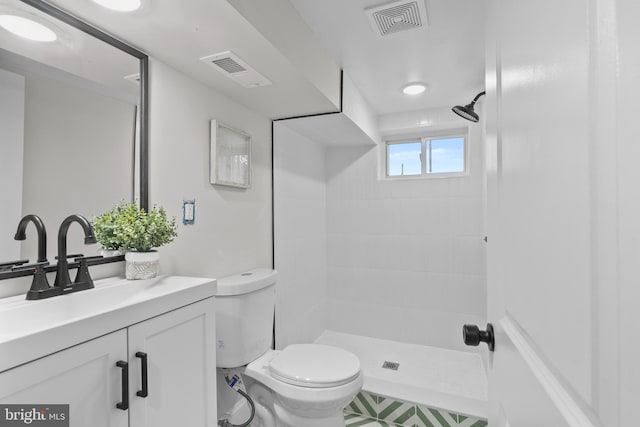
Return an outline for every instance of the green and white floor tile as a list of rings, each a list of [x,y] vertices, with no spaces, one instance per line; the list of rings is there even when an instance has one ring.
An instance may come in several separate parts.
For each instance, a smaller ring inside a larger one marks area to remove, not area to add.
[[[367,417],[377,419],[377,404],[378,396],[376,396],[366,392],[360,392],[353,400],[345,409],[345,412],[348,412],[362,415]]]
[[[357,427],[361,426],[372,427],[378,426],[389,427],[487,427],[486,420],[454,413],[444,410],[417,405],[391,398],[371,394],[363,391],[345,408],[345,422],[347,427]]]
[[[406,402],[395,400],[395,399],[378,396],[377,414],[378,419],[393,423],[393,425],[408,426],[413,426],[416,422],[415,415],[416,417],[416,406]]]
[[[395,427],[395,424],[390,424],[386,422],[371,418],[368,418],[357,414],[349,413],[345,413],[345,427],[357,427],[361,426],[370,427]]]
[[[479,419],[474,417],[467,417],[463,415],[458,415],[458,422],[457,426],[462,427],[485,427],[488,425],[487,420],[483,419]]]

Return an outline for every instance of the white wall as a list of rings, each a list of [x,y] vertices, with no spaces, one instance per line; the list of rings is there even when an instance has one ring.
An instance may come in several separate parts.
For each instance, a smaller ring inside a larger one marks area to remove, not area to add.
[[[379,180],[379,160],[384,146],[373,148],[338,148],[329,150],[327,160],[328,302],[327,329],[424,345],[469,350],[462,345],[461,328],[464,323],[483,323],[485,318],[486,288],[484,277],[483,206],[484,187],[483,142],[480,124],[470,127],[469,142],[470,154],[470,175],[466,177],[410,180]],[[393,129],[398,132],[415,131],[414,113],[380,118],[381,130]],[[438,111],[426,111],[418,115],[441,129],[463,125],[453,114],[443,115]]]
[[[13,240],[18,220],[22,216],[23,166],[24,115],[25,93],[25,80],[23,76],[2,70],[0,70],[0,128],[2,132],[0,136],[0,192],[3,196],[3,206],[0,212],[0,260],[9,261],[20,259],[20,242]]]
[[[343,71],[343,79],[342,86],[343,90],[342,107],[342,113],[350,120],[375,143],[379,143],[381,141],[379,129],[378,117],[365,99],[349,76]]]
[[[640,28],[637,24],[640,13],[640,3],[633,0],[624,0],[616,3],[616,18],[619,43],[617,50],[610,50],[614,66],[610,70],[618,75],[619,79],[615,88],[615,109],[610,110],[609,117],[615,120],[618,150],[615,160],[619,170],[615,178],[618,188],[619,230],[623,230],[616,237],[619,242],[619,291],[614,290],[615,276],[607,276],[607,290],[599,297],[614,309],[608,312],[619,326],[619,333],[611,329],[603,329],[601,336],[617,336],[619,350],[610,352],[613,356],[607,376],[601,375],[601,381],[609,380],[617,373],[619,380],[610,382],[610,389],[604,389],[602,394],[619,385],[621,392],[618,400],[615,392],[610,393],[609,406],[601,412],[603,419],[608,419],[610,413],[621,407],[619,426],[627,426],[637,424],[637,407],[640,400],[640,371],[637,364],[640,359],[640,343],[637,339],[637,326],[640,320],[640,312],[637,305],[640,300],[640,288],[637,281],[640,276],[640,264],[637,257],[640,252],[640,199],[638,192],[639,169],[637,160],[640,155],[640,145],[637,140],[637,115],[635,107],[640,91],[638,80],[640,73],[640,58],[638,54],[637,42],[640,37]],[[619,353],[620,367],[615,363]],[[609,132],[605,141],[611,142]],[[604,92],[610,96],[612,91]],[[605,108],[611,105],[605,103]],[[610,361],[604,357],[604,362]],[[612,246],[608,245],[605,250]]]
[[[327,252],[326,206],[325,147],[289,129],[285,121],[274,122],[274,179],[275,241],[275,266],[279,273],[277,290],[276,325],[276,346],[281,348],[289,344],[311,342],[324,331],[326,324],[326,256]]]
[[[122,200],[131,200],[132,146],[134,137],[135,107],[130,103],[64,81],[42,77],[35,73],[27,73],[26,88],[24,166],[24,185],[22,213],[40,215],[47,229],[47,254],[50,262],[55,262],[54,258],[57,254],[57,234],[59,225],[69,214],[81,214],[89,219],[103,212]],[[67,240],[68,253],[98,254],[99,245],[84,245],[84,233],[78,224],[70,226]],[[37,252],[37,240],[34,225],[28,225],[27,238],[22,245],[22,257],[35,260]],[[17,228],[19,217],[13,220]]]
[[[161,269],[163,273],[211,277],[221,277],[259,266],[270,267],[272,263],[271,212],[271,122],[262,116],[158,61],[153,60],[150,69],[150,151],[149,156],[150,190],[150,204],[163,206],[169,215],[177,217],[179,223],[177,240],[161,248]],[[211,118],[252,134],[252,187],[246,190],[209,184],[209,139]],[[186,226],[181,223],[183,199],[196,199],[195,224]]]

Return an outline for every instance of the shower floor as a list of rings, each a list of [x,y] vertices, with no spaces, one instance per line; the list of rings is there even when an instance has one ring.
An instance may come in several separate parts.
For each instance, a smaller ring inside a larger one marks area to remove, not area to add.
[[[363,390],[373,395],[382,396],[431,408],[437,408],[459,414],[480,418],[487,418],[487,380],[485,368],[479,354],[404,343],[336,332],[327,330],[315,342],[335,346],[351,351],[359,357],[365,377]],[[398,370],[386,369],[382,367],[385,362],[399,363]]]

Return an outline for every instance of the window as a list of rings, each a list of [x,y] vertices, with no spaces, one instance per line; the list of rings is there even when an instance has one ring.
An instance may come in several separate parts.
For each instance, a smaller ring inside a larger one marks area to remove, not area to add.
[[[387,156],[388,161],[387,162],[388,166],[387,175],[392,176],[421,175],[422,173],[422,151],[423,153],[422,144],[419,140],[418,142],[388,143],[387,148],[388,155]]]
[[[466,136],[454,136],[428,137],[414,140],[387,141],[387,153],[386,157],[387,163],[387,177],[408,177],[442,175],[460,175],[466,173]]]

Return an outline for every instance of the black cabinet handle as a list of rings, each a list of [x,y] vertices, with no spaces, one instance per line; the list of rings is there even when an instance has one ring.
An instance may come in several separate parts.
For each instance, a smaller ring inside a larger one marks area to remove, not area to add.
[[[486,331],[481,331],[477,325],[473,325],[465,324],[463,327],[463,340],[466,345],[473,346],[478,346],[480,342],[485,342],[488,346],[490,351],[494,351],[495,347],[494,332],[493,327],[491,323],[488,323]]]
[[[135,356],[141,359],[141,370],[142,386],[142,390],[137,391],[136,395],[140,397],[146,398],[148,395],[148,367],[147,354],[143,352],[135,352]]]
[[[125,360],[116,362],[116,366],[122,369],[121,373],[122,375],[122,402],[116,404],[116,407],[124,411],[128,410],[129,406],[129,386],[128,381],[129,373],[128,364]]]

